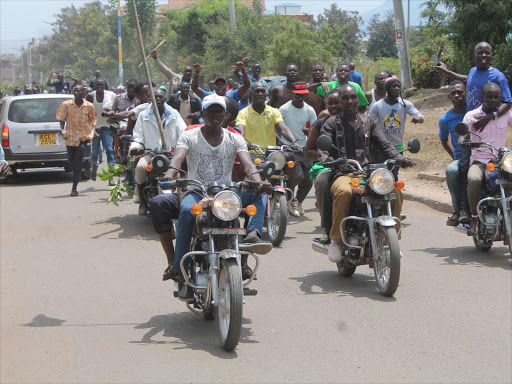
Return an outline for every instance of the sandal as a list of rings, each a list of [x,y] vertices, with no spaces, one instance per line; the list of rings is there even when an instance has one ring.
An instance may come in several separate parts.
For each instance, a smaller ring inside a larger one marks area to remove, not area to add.
[[[459,212],[457,212],[452,215],[452,216],[447,219],[446,225],[451,226],[458,226],[459,222]]]
[[[173,266],[168,266],[164,272],[162,280],[165,281],[172,279],[172,280],[176,280],[176,275]]]

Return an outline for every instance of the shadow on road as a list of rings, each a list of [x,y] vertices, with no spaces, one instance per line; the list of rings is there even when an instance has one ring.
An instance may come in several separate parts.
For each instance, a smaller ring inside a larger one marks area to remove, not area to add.
[[[158,236],[154,230],[151,223],[151,219],[137,214],[131,214],[127,215],[110,217],[104,220],[94,222],[90,225],[103,225],[108,224],[115,227],[112,229],[100,234],[91,237],[91,239],[97,239],[109,235],[113,235],[117,234],[117,237],[112,237],[110,238],[151,240],[158,241]],[[134,204],[134,209],[138,208]]]
[[[505,248],[500,242],[498,247],[494,247],[488,252],[477,251],[475,247],[440,248],[431,247],[433,248],[416,249],[412,251],[425,252],[444,259],[447,265],[453,265],[479,264],[482,266],[496,268],[502,268],[508,270],[512,270],[512,260],[507,248]]]
[[[337,271],[322,271],[308,274],[302,277],[293,277],[289,279],[300,282],[300,289],[306,294],[330,294],[334,293],[343,296],[364,297],[377,301],[392,302],[397,300],[393,297],[383,297],[378,291],[376,286],[375,279],[371,276],[359,274],[355,274],[349,278],[345,278],[339,275]]]
[[[30,327],[60,327],[58,326],[67,327],[90,327],[113,326],[128,326],[137,325],[137,323],[108,323],[86,324],[63,324],[68,321],[55,318],[50,318],[45,315],[41,314],[33,318],[31,322],[21,326]]]
[[[215,356],[224,359],[232,359],[237,357],[236,352],[227,352],[222,350],[219,343],[217,335],[218,330],[216,320],[210,321],[206,321],[194,314],[185,312],[154,316],[146,323],[137,325],[134,329],[148,329],[140,341],[133,341],[130,343],[139,344],[174,344],[176,349],[188,348],[194,350],[201,350],[206,351]],[[249,319],[243,318],[242,322],[243,326],[241,332],[240,343],[260,343],[257,341],[249,339],[253,335],[252,330],[245,325],[252,323]],[[152,338],[160,334],[163,338],[171,338],[174,340],[154,340]]]
[[[3,182],[2,184],[2,188],[17,188],[32,185],[41,185],[60,184],[69,183],[71,186],[72,180],[72,173],[64,172],[62,168],[51,168],[47,169],[37,169],[26,171],[19,171],[15,177],[10,176],[7,183]]]

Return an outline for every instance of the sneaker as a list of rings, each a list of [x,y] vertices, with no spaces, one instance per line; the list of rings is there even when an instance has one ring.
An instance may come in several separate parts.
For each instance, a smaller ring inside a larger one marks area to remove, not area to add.
[[[341,243],[333,240],[331,240],[331,244],[329,245],[328,252],[328,257],[331,262],[336,263],[340,262],[342,259],[342,254]]]
[[[134,190],[133,201],[134,203],[139,204],[140,200],[138,192],[138,190],[136,187]]]
[[[299,203],[298,202],[296,198],[292,199],[290,204],[289,211],[290,214],[295,217],[299,217],[300,215],[298,208]]]
[[[76,190],[72,190],[70,194],[71,197],[75,197],[79,195],[78,191]]]
[[[178,294],[178,298],[183,301],[185,301],[190,300],[194,298],[194,294],[193,290],[190,286],[186,285],[184,285]]]
[[[446,225],[451,226],[458,226],[460,218],[460,216],[458,212],[454,212],[452,216],[447,219]]]
[[[270,242],[266,242],[260,239],[258,235],[254,233],[249,233],[243,240],[239,247],[240,251],[246,251],[255,253],[260,254],[266,254],[271,251],[273,247]]]
[[[138,214],[141,216],[146,216],[147,214],[147,206],[146,208],[145,204],[139,204]]]
[[[462,209],[460,212],[459,223],[464,224],[469,224],[471,220],[471,216],[468,210],[466,209]]]
[[[298,206],[298,211],[301,216],[305,215],[305,211],[302,206],[302,203],[299,203]]]

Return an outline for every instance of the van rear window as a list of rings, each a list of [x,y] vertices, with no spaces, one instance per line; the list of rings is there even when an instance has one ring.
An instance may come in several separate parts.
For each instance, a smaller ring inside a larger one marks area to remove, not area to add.
[[[11,103],[9,108],[8,117],[9,121],[20,123],[42,123],[57,122],[56,115],[59,106],[68,99],[58,98],[39,98],[35,99],[26,99],[16,100]]]

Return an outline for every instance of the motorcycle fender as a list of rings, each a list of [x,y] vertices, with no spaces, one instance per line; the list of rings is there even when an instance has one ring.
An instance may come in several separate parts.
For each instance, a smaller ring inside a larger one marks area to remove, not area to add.
[[[277,186],[273,186],[273,191],[278,193],[282,193],[282,194],[286,193],[286,189],[283,186],[279,185],[275,185]]]
[[[233,258],[238,260],[239,264],[240,264],[241,257],[240,253],[234,250],[230,249],[228,249],[221,251],[218,255],[219,259],[231,259]]]
[[[390,216],[381,216],[376,219],[376,223],[380,226],[385,227],[395,227],[396,223],[396,221]]]

